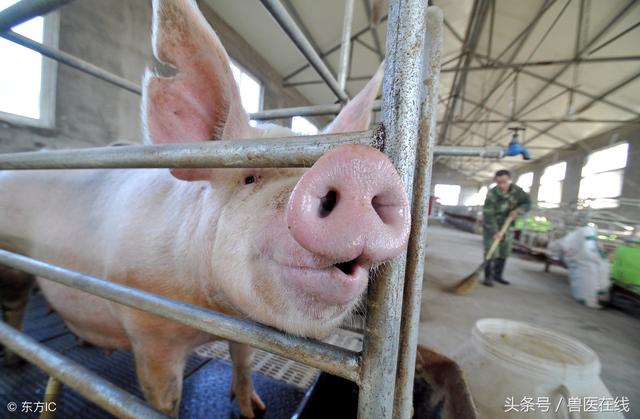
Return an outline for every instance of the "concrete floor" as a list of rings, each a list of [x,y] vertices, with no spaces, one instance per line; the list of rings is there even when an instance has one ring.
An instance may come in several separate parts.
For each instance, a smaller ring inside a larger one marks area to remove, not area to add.
[[[570,295],[568,273],[565,269],[553,266],[548,274],[543,271],[544,265],[536,261],[525,260],[522,256],[514,255],[507,262],[505,278],[513,282],[508,286],[497,284],[491,288],[480,285],[470,296],[456,296],[444,290],[473,271],[482,260],[482,243],[481,236],[430,221],[420,329],[420,343],[430,346],[445,354],[452,354],[467,339],[476,320],[489,317],[497,317],[526,322],[565,334],[578,340],[589,346],[599,355],[602,365],[602,378],[613,396],[627,396],[630,401],[631,411],[627,418],[640,417],[640,320],[615,309],[594,310],[576,303]]]

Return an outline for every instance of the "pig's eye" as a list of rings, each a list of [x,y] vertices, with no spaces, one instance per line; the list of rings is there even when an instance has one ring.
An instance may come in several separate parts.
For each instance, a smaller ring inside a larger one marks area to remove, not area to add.
[[[251,184],[256,182],[256,177],[254,175],[250,175],[250,176],[245,177],[244,182],[245,185]]]

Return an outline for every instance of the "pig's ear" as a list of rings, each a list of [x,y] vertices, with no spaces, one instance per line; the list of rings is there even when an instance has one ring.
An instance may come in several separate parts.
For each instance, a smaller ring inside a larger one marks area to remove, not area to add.
[[[152,44],[154,54],[158,60],[175,68],[176,74],[168,78],[147,72],[144,83],[142,111],[146,141],[158,144],[240,138],[249,126],[248,118],[242,107],[237,87],[230,68],[228,56],[219,39],[200,12],[193,0],[153,0],[153,27]],[[210,171],[201,169],[172,169],[172,174],[178,178],[188,180],[206,178]]]
[[[347,104],[340,112],[334,120],[324,131],[328,133],[337,133],[359,131],[368,129],[370,124],[372,107],[380,87],[383,77],[384,61],[374,75],[360,92],[351,100]]]

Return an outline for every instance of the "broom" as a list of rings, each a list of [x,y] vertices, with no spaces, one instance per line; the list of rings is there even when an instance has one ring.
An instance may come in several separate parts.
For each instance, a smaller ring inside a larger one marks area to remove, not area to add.
[[[454,286],[451,291],[455,294],[460,295],[468,295],[474,290],[479,280],[479,277],[487,264],[491,259],[502,239],[495,239],[492,243],[483,261],[477,269]],[[510,215],[506,219],[499,232],[502,237],[503,238],[511,223],[515,218]]]

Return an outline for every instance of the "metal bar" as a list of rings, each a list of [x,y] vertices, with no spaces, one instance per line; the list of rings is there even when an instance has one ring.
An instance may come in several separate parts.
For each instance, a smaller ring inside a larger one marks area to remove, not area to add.
[[[579,52],[575,58],[579,58],[583,54],[604,36],[609,30],[612,27],[620,21],[638,2],[634,0],[629,0],[587,44],[580,48]],[[546,80],[544,86],[536,91],[516,113],[517,117],[523,112],[553,83],[572,65],[570,63],[565,65],[549,79]],[[550,136],[549,131],[559,124],[554,122],[552,125],[542,130],[535,136],[528,140],[527,143],[545,134]],[[588,104],[589,107],[602,99],[612,92],[608,90],[605,94],[599,95],[592,99]],[[494,137],[505,128],[509,124],[504,124],[489,136]],[[581,113],[578,110],[577,114]]]
[[[560,11],[556,16],[552,22],[545,31],[542,37],[538,41],[535,47],[531,51],[527,57],[525,62],[531,61],[530,60],[535,54],[544,42],[555,27],[568,8],[572,1],[573,0],[567,0]]]
[[[521,69],[521,73],[537,79],[541,81],[548,82],[556,86],[569,90],[573,90],[577,93],[586,97],[593,100],[596,96],[590,93],[585,91],[568,85],[557,80],[552,80],[544,76],[542,76],[531,71],[523,68]],[[618,109],[636,115],[640,115],[640,113],[633,109],[628,107],[611,101],[606,99],[601,99],[600,101]],[[479,53],[474,55],[482,57]]]
[[[473,54],[478,44],[481,33],[489,7],[489,2],[479,0],[475,0],[467,28],[464,43],[462,49],[464,56],[464,63],[461,67],[462,58],[458,63],[454,78],[449,95],[451,98],[446,107],[444,118],[444,122],[440,129],[440,143],[444,142],[447,137],[451,121],[456,111],[456,105],[463,85],[466,84],[467,72],[466,68],[470,67],[470,64],[473,58]]]
[[[495,159],[499,159],[504,157],[504,149],[500,147],[482,147],[460,146],[435,146],[433,149],[433,155],[440,157],[477,157]]]
[[[340,55],[337,80],[339,89],[344,92],[346,85],[346,81],[349,70],[349,59],[351,47],[351,42],[350,42],[354,9],[354,0],[345,0],[345,6],[343,23]]]
[[[585,15],[585,4],[586,0],[580,0],[577,22],[575,42],[573,55],[574,59],[576,58],[580,58],[579,54],[583,32],[583,27]],[[575,93],[573,89],[569,91],[569,97],[567,109],[567,113],[569,114],[574,106],[574,97]],[[578,85],[578,81],[579,67],[577,64],[574,64],[573,69],[573,85],[574,87]]]
[[[508,63],[495,61],[489,64],[478,66],[442,68],[441,73],[455,72],[463,70],[468,71],[482,71],[502,69],[515,69],[519,70],[530,67],[540,67],[567,64],[591,64],[615,62],[640,61],[640,55],[634,55],[632,56],[615,56],[607,57],[585,58],[561,59],[555,60],[531,61],[516,63]],[[286,83],[285,87],[309,84],[318,84],[323,82],[320,80],[311,80],[292,83]],[[473,54],[476,56],[482,56],[478,54]],[[359,79],[353,79],[354,81]]]
[[[267,120],[285,118],[296,116],[308,116],[331,115],[335,115],[341,110],[342,106],[341,104],[332,104],[328,105],[317,105],[298,107],[284,108],[261,111],[249,114],[251,120]],[[372,111],[379,111],[382,103],[378,100],[373,103]]]
[[[457,54],[453,57],[452,57],[446,61],[442,62],[441,65],[444,66],[448,64],[461,58],[462,54]],[[443,58],[444,60],[444,57]]]
[[[449,100],[446,104],[445,109],[444,121],[452,120],[457,100],[457,96],[459,92],[459,86],[460,68],[468,65],[469,55],[470,51],[473,52],[473,49],[469,47],[475,34],[474,28],[477,28],[477,19],[481,18],[481,13],[477,12],[480,6],[484,10],[484,3],[481,4],[481,0],[474,0],[471,13],[467,23],[464,40],[463,40],[461,48],[461,54],[455,67],[459,70],[455,72],[449,94]],[[446,121],[443,128],[441,126],[440,133],[441,138],[446,138],[449,125]],[[466,64],[463,66],[463,61]]]
[[[73,0],[22,0],[17,3],[5,9],[0,12],[0,33],[4,32],[35,17],[44,15],[71,2]]]
[[[490,17],[489,26],[489,31],[487,43],[487,58],[488,56],[490,61],[491,57],[493,43],[494,33],[495,16],[496,12],[496,0],[490,0],[491,13]]]
[[[284,87],[294,87],[308,85],[313,85],[322,84],[325,82],[322,80],[301,80],[303,81],[287,82],[283,82],[282,85]],[[368,80],[372,77],[368,76],[357,76],[353,77],[349,77],[346,82],[357,81],[361,81]]]
[[[511,115],[510,120],[513,121],[514,117],[515,109],[517,105],[518,79],[519,72],[516,70],[514,77],[513,88],[512,100],[511,111]]]
[[[554,3],[556,0],[546,0],[534,17],[530,20],[528,24],[509,45],[509,46],[502,51],[495,60],[487,57],[487,62],[499,62],[501,57],[507,53],[513,46],[517,44],[507,61],[510,64],[518,55],[528,39],[539,20]],[[498,87],[502,85],[510,76],[507,71],[507,69],[503,69],[493,86],[489,88],[489,94],[480,101],[482,106],[498,91]],[[539,42],[530,54],[526,62],[530,59],[539,47],[544,39],[555,25],[566,8],[568,2],[560,13],[549,27]],[[471,116],[481,111],[481,107],[476,105],[472,111],[467,114],[464,119],[468,119]],[[470,127],[467,127],[459,137],[454,140],[455,145],[462,139]],[[501,99],[509,87],[507,86],[496,103]]]
[[[597,97],[581,106],[576,112],[578,114],[583,112],[588,109],[603,98],[612,93],[618,90],[639,78],[640,78],[640,72],[638,72],[633,75],[610,88],[606,91],[602,93]],[[537,134],[523,142],[523,146],[530,143],[538,138],[543,135],[550,135],[548,132],[557,126],[562,122],[555,122],[541,130]],[[579,142],[578,141],[577,145],[582,147],[586,147]],[[480,169],[482,170],[489,165],[485,165]],[[570,146],[574,144],[569,143]]]
[[[319,51],[321,50],[319,46],[316,42],[307,26],[294,5],[291,0],[280,0],[287,11],[290,15],[292,19],[299,28],[302,34],[308,41],[314,51]],[[327,61],[321,55],[322,62],[325,63],[331,74],[337,74],[336,69]],[[343,89],[345,93],[349,96],[349,93]]]
[[[337,138],[329,142],[297,140],[289,140],[291,144],[284,144],[284,140],[271,144],[270,140],[220,141],[187,144],[114,147],[56,150],[45,152],[25,152],[0,154],[0,170],[104,169],[183,168],[232,168],[255,167],[309,167],[325,153],[335,146],[345,144],[366,144],[375,146],[377,140],[366,141],[369,137],[358,138],[355,133],[345,138]],[[498,147],[436,146],[434,150],[435,156],[472,156],[486,158],[503,158],[503,149]]]
[[[303,71],[310,67],[310,63],[306,63],[289,74],[284,77],[283,80],[285,82],[289,80],[299,74]],[[320,54],[320,58],[324,58],[336,51],[340,50],[341,44],[339,43],[325,51]],[[351,38],[351,42],[358,38],[365,33],[371,30],[371,24],[357,31]],[[381,23],[388,19],[386,15],[382,18]]]
[[[384,54],[382,50],[380,41],[377,29],[378,26],[374,24],[371,24],[370,29],[374,42],[375,49],[379,59],[381,62],[384,58]],[[372,22],[372,15],[370,7],[370,3],[369,0],[362,0],[362,2],[366,15],[368,22]]]
[[[331,104],[329,105],[317,105],[297,107],[274,109],[260,111],[249,114],[250,119],[259,121],[292,117],[293,116],[307,116],[330,115],[338,114],[343,105],[340,104]]]
[[[540,19],[546,12],[548,10],[555,4],[556,0],[545,0],[543,4],[534,17],[530,20],[528,24],[510,43],[497,57],[496,60],[500,60],[514,45],[519,44],[516,48],[517,52],[512,53],[511,60],[515,58],[523,46],[527,39],[531,34],[533,30],[537,25]]]
[[[48,47],[16,33],[12,31],[8,31],[0,34],[1,37],[35,51],[47,57],[55,60],[107,82],[136,94],[141,95],[141,90],[140,86],[132,82],[89,63],[69,54],[53,48]]]
[[[445,26],[450,32],[454,37],[457,41],[464,45],[464,41],[461,35],[456,32],[456,31],[446,18],[444,20],[444,24]]]
[[[318,73],[333,92],[343,103],[349,99],[345,92],[339,87],[338,83],[318,53],[313,47],[279,0],[260,0],[264,6],[274,18],[296,46]]]
[[[499,61],[513,46],[517,44],[507,61],[509,63],[513,62],[523,47],[533,31],[538,21],[555,2],[557,0],[546,0],[534,17],[530,20],[528,24],[498,56],[495,61]],[[494,93],[498,91],[498,87],[508,78],[507,69],[503,69],[503,71],[499,74],[495,83],[489,89],[489,94],[481,100],[481,104],[483,105],[491,98]],[[465,116],[465,119],[477,112],[481,109],[477,106]],[[439,140],[439,142],[443,142],[447,140],[446,136],[441,134],[447,133],[441,128],[441,133]],[[463,137],[466,132],[466,130],[453,142],[456,143]],[[448,127],[448,123],[444,128]]]
[[[617,23],[621,19],[628,14],[629,10],[639,2],[633,0],[629,0],[613,18],[585,45],[579,51],[578,56],[573,58],[578,58],[590,48],[602,37],[607,33],[609,29]],[[546,82],[544,86],[538,90],[517,110],[516,115],[518,116],[549,87],[552,81],[558,79],[571,65],[571,63],[563,65],[561,69],[552,76],[550,80]],[[494,135],[503,130],[506,125],[504,125],[492,135]]]
[[[425,37],[425,18],[426,2],[422,0],[391,0],[389,10],[389,21],[387,27],[387,39],[383,96],[382,119],[386,132],[385,152],[395,166],[407,192],[407,196],[412,197],[413,179],[415,169],[422,84],[422,59]],[[406,254],[381,267],[374,281],[369,285],[366,326],[361,363],[361,379],[358,405],[358,418],[363,419],[373,418],[380,419],[393,417],[393,403],[398,354],[400,322]]]
[[[435,135],[443,28],[443,13],[439,8],[432,6],[426,10],[426,45],[423,63],[428,82],[424,84],[425,89],[421,112],[417,153],[416,158],[417,162],[413,190],[412,219],[411,234],[408,245],[402,308],[398,368],[396,379],[393,416],[399,418],[411,418],[413,410],[413,392],[422,289],[427,227],[427,214],[435,140]]]
[[[523,122],[521,123],[525,123],[524,116],[528,115],[545,106],[552,102],[558,98],[566,94],[571,91],[575,91],[572,89],[563,89],[558,93],[543,101],[541,103],[530,109],[526,112],[521,114],[519,119],[517,120]]]
[[[473,124],[496,123],[520,123],[524,124],[541,123],[608,123],[625,124],[638,122],[638,118],[626,119],[600,119],[580,118],[572,119],[568,117],[566,118],[550,118],[528,119],[518,119],[514,121],[513,119],[489,119],[480,121],[468,120],[454,120],[453,124]],[[567,94],[565,90],[562,94]]]
[[[470,71],[482,71],[500,69],[520,69],[530,67],[538,67],[567,64],[589,64],[615,62],[636,61],[640,61],[640,56],[636,55],[631,56],[615,56],[607,57],[585,58],[560,59],[556,60],[532,61],[517,63],[494,63],[485,65],[457,68],[459,67],[442,69],[441,72],[445,73],[463,70]]]
[[[31,363],[63,382],[84,397],[100,406],[113,415],[122,418],[167,418],[152,408],[135,396],[121,389],[80,364],[72,361],[26,335],[0,321],[0,341],[3,345]]]
[[[311,136],[232,141],[212,141],[181,144],[149,145],[140,145],[61,150],[0,154],[0,170],[52,169],[121,168],[192,168],[267,167],[309,167],[326,152],[341,144],[365,144],[380,147],[383,136],[382,126],[378,125],[374,130],[342,134],[327,134]]]
[[[359,38],[357,38],[356,40],[355,38],[355,43],[357,43],[361,45],[369,50],[374,53],[377,54],[377,50],[373,47],[365,42]],[[353,48],[351,48],[350,56],[354,55],[353,54]]]
[[[157,295],[50,264],[6,251],[0,249],[0,263],[31,274],[134,308],[148,312],[186,325],[222,338],[247,344],[306,364],[358,383],[358,353],[318,341],[292,336],[260,324],[238,319],[197,306]]]
[[[510,116],[494,109],[491,109],[482,104],[465,97],[461,97],[461,100],[466,101],[470,103],[475,106],[479,106],[480,108],[485,109],[489,112],[505,118],[505,121],[510,121]],[[554,139],[558,142],[566,145],[568,142],[561,137],[552,134],[548,134],[550,138]],[[529,126],[528,129],[538,132],[542,131],[541,129],[533,126]],[[452,145],[456,145],[459,143],[457,138]],[[497,138],[495,135],[492,137],[485,136],[485,138]],[[471,126],[467,127],[470,129]]]
[[[610,44],[626,34],[631,31],[640,26],[640,22],[637,22],[628,28],[624,30],[618,34],[614,36],[589,52],[588,55],[590,55],[596,52]]]

